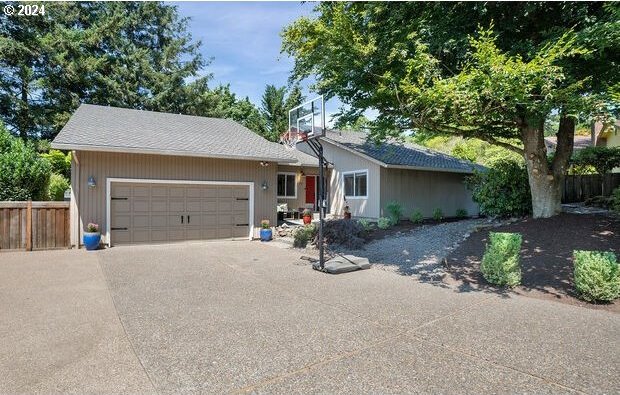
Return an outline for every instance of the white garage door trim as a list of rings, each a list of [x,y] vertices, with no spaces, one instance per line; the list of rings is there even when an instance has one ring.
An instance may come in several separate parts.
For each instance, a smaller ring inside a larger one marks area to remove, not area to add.
[[[106,178],[106,241],[108,246],[111,246],[111,183],[138,183],[161,184],[178,184],[201,185],[219,185],[242,186],[247,186],[249,189],[249,216],[248,220],[250,225],[248,238],[251,240],[253,236],[254,228],[254,182],[216,181],[177,180],[153,179],[116,178]]]

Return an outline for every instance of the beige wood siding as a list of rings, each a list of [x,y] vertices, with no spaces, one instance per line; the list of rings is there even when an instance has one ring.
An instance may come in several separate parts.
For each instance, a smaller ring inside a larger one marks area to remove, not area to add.
[[[305,207],[306,203],[305,202],[306,175],[318,175],[318,168],[308,167],[278,165],[278,173],[296,173],[296,184],[297,198],[289,198],[277,197],[278,203],[287,203],[290,210],[292,210]]]
[[[402,204],[404,209],[404,215],[408,217],[414,208],[420,210],[425,217],[431,217],[434,209],[440,208],[446,216],[454,216],[459,208],[466,209],[470,215],[477,215],[480,207],[471,199],[471,193],[464,185],[465,174],[442,172],[381,168],[381,215],[386,217],[385,207],[388,203],[395,200]]]
[[[80,241],[86,223],[93,222],[99,223],[103,238],[107,241],[106,206],[106,178],[120,178],[166,180],[254,182],[254,225],[257,230],[262,219],[267,219],[276,224],[276,181],[277,165],[263,166],[257,161],[231,160],[157,155],[113,153],[80,151],[76,154],[79,162],[79,169],[72,181],[72,189],[77,197],[79,214],[79,235],[76,235]],[[94,189],[87,186],[89,176],[94,176],[97,185]],[[263,181],[267,181],[268,189],[262,190]]]
[[[326,160],[333,164],[333,168],[330,172],[328,185],[329,191],[329,196],[330,214],[337,216],[342,216],[344,211],[344,206],[349,206],[353,216],[373,218],[378,218],[380,215],[380,166],[374,162],[333,145],[327,141],[323,141],[324,153]],[[356,171],[358,170],[368,170],[367,189],[367,198],[359,199],[345,199],[342,172]],[[312,154],[312,150],[305,144],[299,144],[298,147],[302,152]]]

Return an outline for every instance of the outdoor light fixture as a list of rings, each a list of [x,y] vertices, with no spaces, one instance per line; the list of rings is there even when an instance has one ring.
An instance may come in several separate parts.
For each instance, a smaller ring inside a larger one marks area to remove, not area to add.
[[[268,189],[268,185],[266,180],[265,179],[262,183],[261,187],[263,190],[267,190]]]
[[[94,177],[93,176],[89,176],[88,181],[88,186],[91,188],[95,188],[96,186],[96,181]]]
[[[266,167],[269,166],[269,162],[265,161],[261,161],[260,164],[262,167]]]

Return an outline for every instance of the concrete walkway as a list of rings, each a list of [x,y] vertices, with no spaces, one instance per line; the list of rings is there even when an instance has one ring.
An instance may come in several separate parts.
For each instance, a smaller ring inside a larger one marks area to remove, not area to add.
[[[423,283],[379,269],[334,276],[313,272],[296,252],[254,242],[217,242],[143,247],[120,247],[98,252],[66,251],[38,253],[0,254],[0,304],[2,308],[0,365],[3,375],[0,392],[266,393],[615,393],[620,392],[620,339],[620,315],[518,296],[509,298],[481,292],[464,292]]]

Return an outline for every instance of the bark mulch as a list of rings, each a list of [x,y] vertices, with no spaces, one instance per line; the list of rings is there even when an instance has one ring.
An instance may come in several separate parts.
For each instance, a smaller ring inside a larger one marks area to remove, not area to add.
[[[446,258],[449,269],[444,281],[449,284],[458,286],[459,290],[466,291],[478,289],[508,294],[512,292],[523,295],[620,313],[620,301],[608,304],[591,304],[578,299],[573,284],[573,273],[572,250],[607,250],[620,254],[620,218],[607,215],[599,215],[562,214],[551,218],[543,219],[526,218],[510,224],[491,228],[485,228],[475,232]],[[480,261],[483,255],[489,231],[500,232],[517,232],[522,234],[523,240],[521,255],[522,285],[509,291],[492,286],[486,283],[479,270]]]

